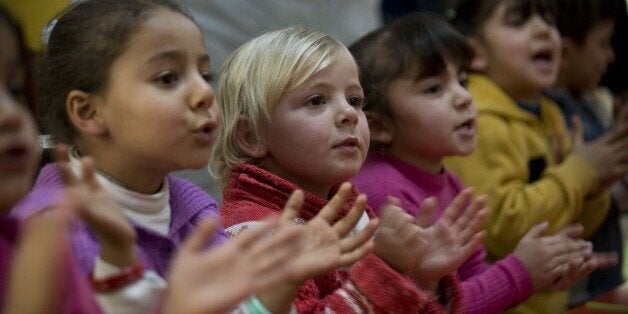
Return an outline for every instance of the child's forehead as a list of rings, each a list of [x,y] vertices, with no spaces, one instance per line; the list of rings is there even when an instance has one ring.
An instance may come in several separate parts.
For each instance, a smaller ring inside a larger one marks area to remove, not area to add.
[[[148,63],[161,60],[175,59],[182,54],[193,53],[200,56],[205,61],[209,62],[209,56],[206,49],[201,31],[195,23],[186,16],[174,11],[160,8],[140,24],[131,36],[124,50],[124,54],[131,54],[136,53]]]
[[[551,2],[547,0],[501,0],[493,9],[493,14],[496,14],[498,10],[497,9],[501,7],[504,14],[512,14],[521,15],[524,17],[529,17],[536,14],[542,15],[551,14],[555,15],[556,12],[554,11],[553,6]]]

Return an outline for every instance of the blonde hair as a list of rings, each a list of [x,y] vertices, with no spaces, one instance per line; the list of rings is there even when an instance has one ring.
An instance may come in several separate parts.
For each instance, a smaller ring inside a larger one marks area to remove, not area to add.
[[[253,161],[252,157],[240,150],[236,140],[236,130],[242,118],[249,120],[254,140],[258,140],[263,126],[270,123],[270,116],[281,97],[297,88],[331,63],[334,57],[347,48],[335,39],[323,33],[299,27],[291,27],[264,34],[246,43],[231,54],[222,66],[219,76],[217,99],[222,115],[222,129],[212,152],[210,171],[212,175],[226,184],[232,166],[243,161]]]

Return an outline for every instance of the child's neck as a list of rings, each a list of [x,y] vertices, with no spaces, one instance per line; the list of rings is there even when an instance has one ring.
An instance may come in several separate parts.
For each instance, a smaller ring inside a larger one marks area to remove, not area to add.
[[[406,154],[399,154],[392,150],[388,150],[387,153],[392,156],[405,162],[423,171],[436,175],[442,173],[444,166],[443,157],[436,157],[414,156]]]
[[[165,178],[168,172],[164,170],[162,174],[155,171],[151,171],[138,165],[132,165],[118,158],[104,158],[98,153],[93,155],[98,172],[112,182],[126,189],[140,193],[150,195],[158,192],[161,188]],[[73,149],[71,153],[75,158],[79,158],[85,155],[92,156],[87,153],[83,154],[77,149]]]
[[[513,99],[518,102],[529,103],[539,103],[542,96],[543,89],[538,88],[533,86],[513,86],[513,84],[508,84],[504,82],[499,80],[497,76],[493,77],[489,73],[485,74],[497,85],[509,96]]]

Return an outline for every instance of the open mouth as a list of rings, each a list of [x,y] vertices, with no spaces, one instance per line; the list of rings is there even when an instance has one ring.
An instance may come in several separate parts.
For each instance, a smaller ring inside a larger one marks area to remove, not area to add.
[[[532,59],[533,61],[537,61],[544,62],[548,63],[553,61],[553,55],[550,49],[544,49],[533,54]]]
[[[33,157],[33,151],[27,146],[22,143],[16,143],[6,147],[0,151],[0,159],[4,167],[5,166],[11,168],[14,170],[18,170],[23,168],[30,164]]]
[[[470,118],[466,120],[461,124],[456,127],[456,130],[470,130],[475,128],[475,119],[471,118]]]
[[[359,145],[359,141],[355,138],[350,138],[345,140],[340,144],[333,146],[337,148],[350,147],[348,148],[356,147]]]

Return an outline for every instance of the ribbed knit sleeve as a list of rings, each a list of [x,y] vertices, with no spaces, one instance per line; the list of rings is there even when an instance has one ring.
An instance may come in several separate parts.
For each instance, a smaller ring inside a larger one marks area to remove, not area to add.
[[[462,288],[465,298],[464,313],[482,314],[499,313],[508,308],[516,306],[529,298],[534,292],[529,274],[519,259],[511,253],[505,258],[491,265],[482,272],[464,280],[462,283]]]
[[[370,254],[356,263],[348,272],[348,278],[342,281],[342,285],[324,298],[320,298],[321,293],[320,288],[316,283],[318,279],[308,280],[300,289],[295,302],[298,313],[370,313],[446,313],[445,307],[439,303],[434,294],[418,289],[413,281],[409,278],[402,276],[390,268],[380,259],[373,254]],[[445,295],[444,299],[448,301],[449,312],[456,313],[461,313],[462,298],[458,281],[450,280],[441,283]]]
[[[10,214],[11,216],[22,220],[44,209],[48,208],[57,204],[62,193],[63,183],[61,175],[56,165],[54,164],[48,164],[42,168],[36,181],[33,190],[14,207]]]

